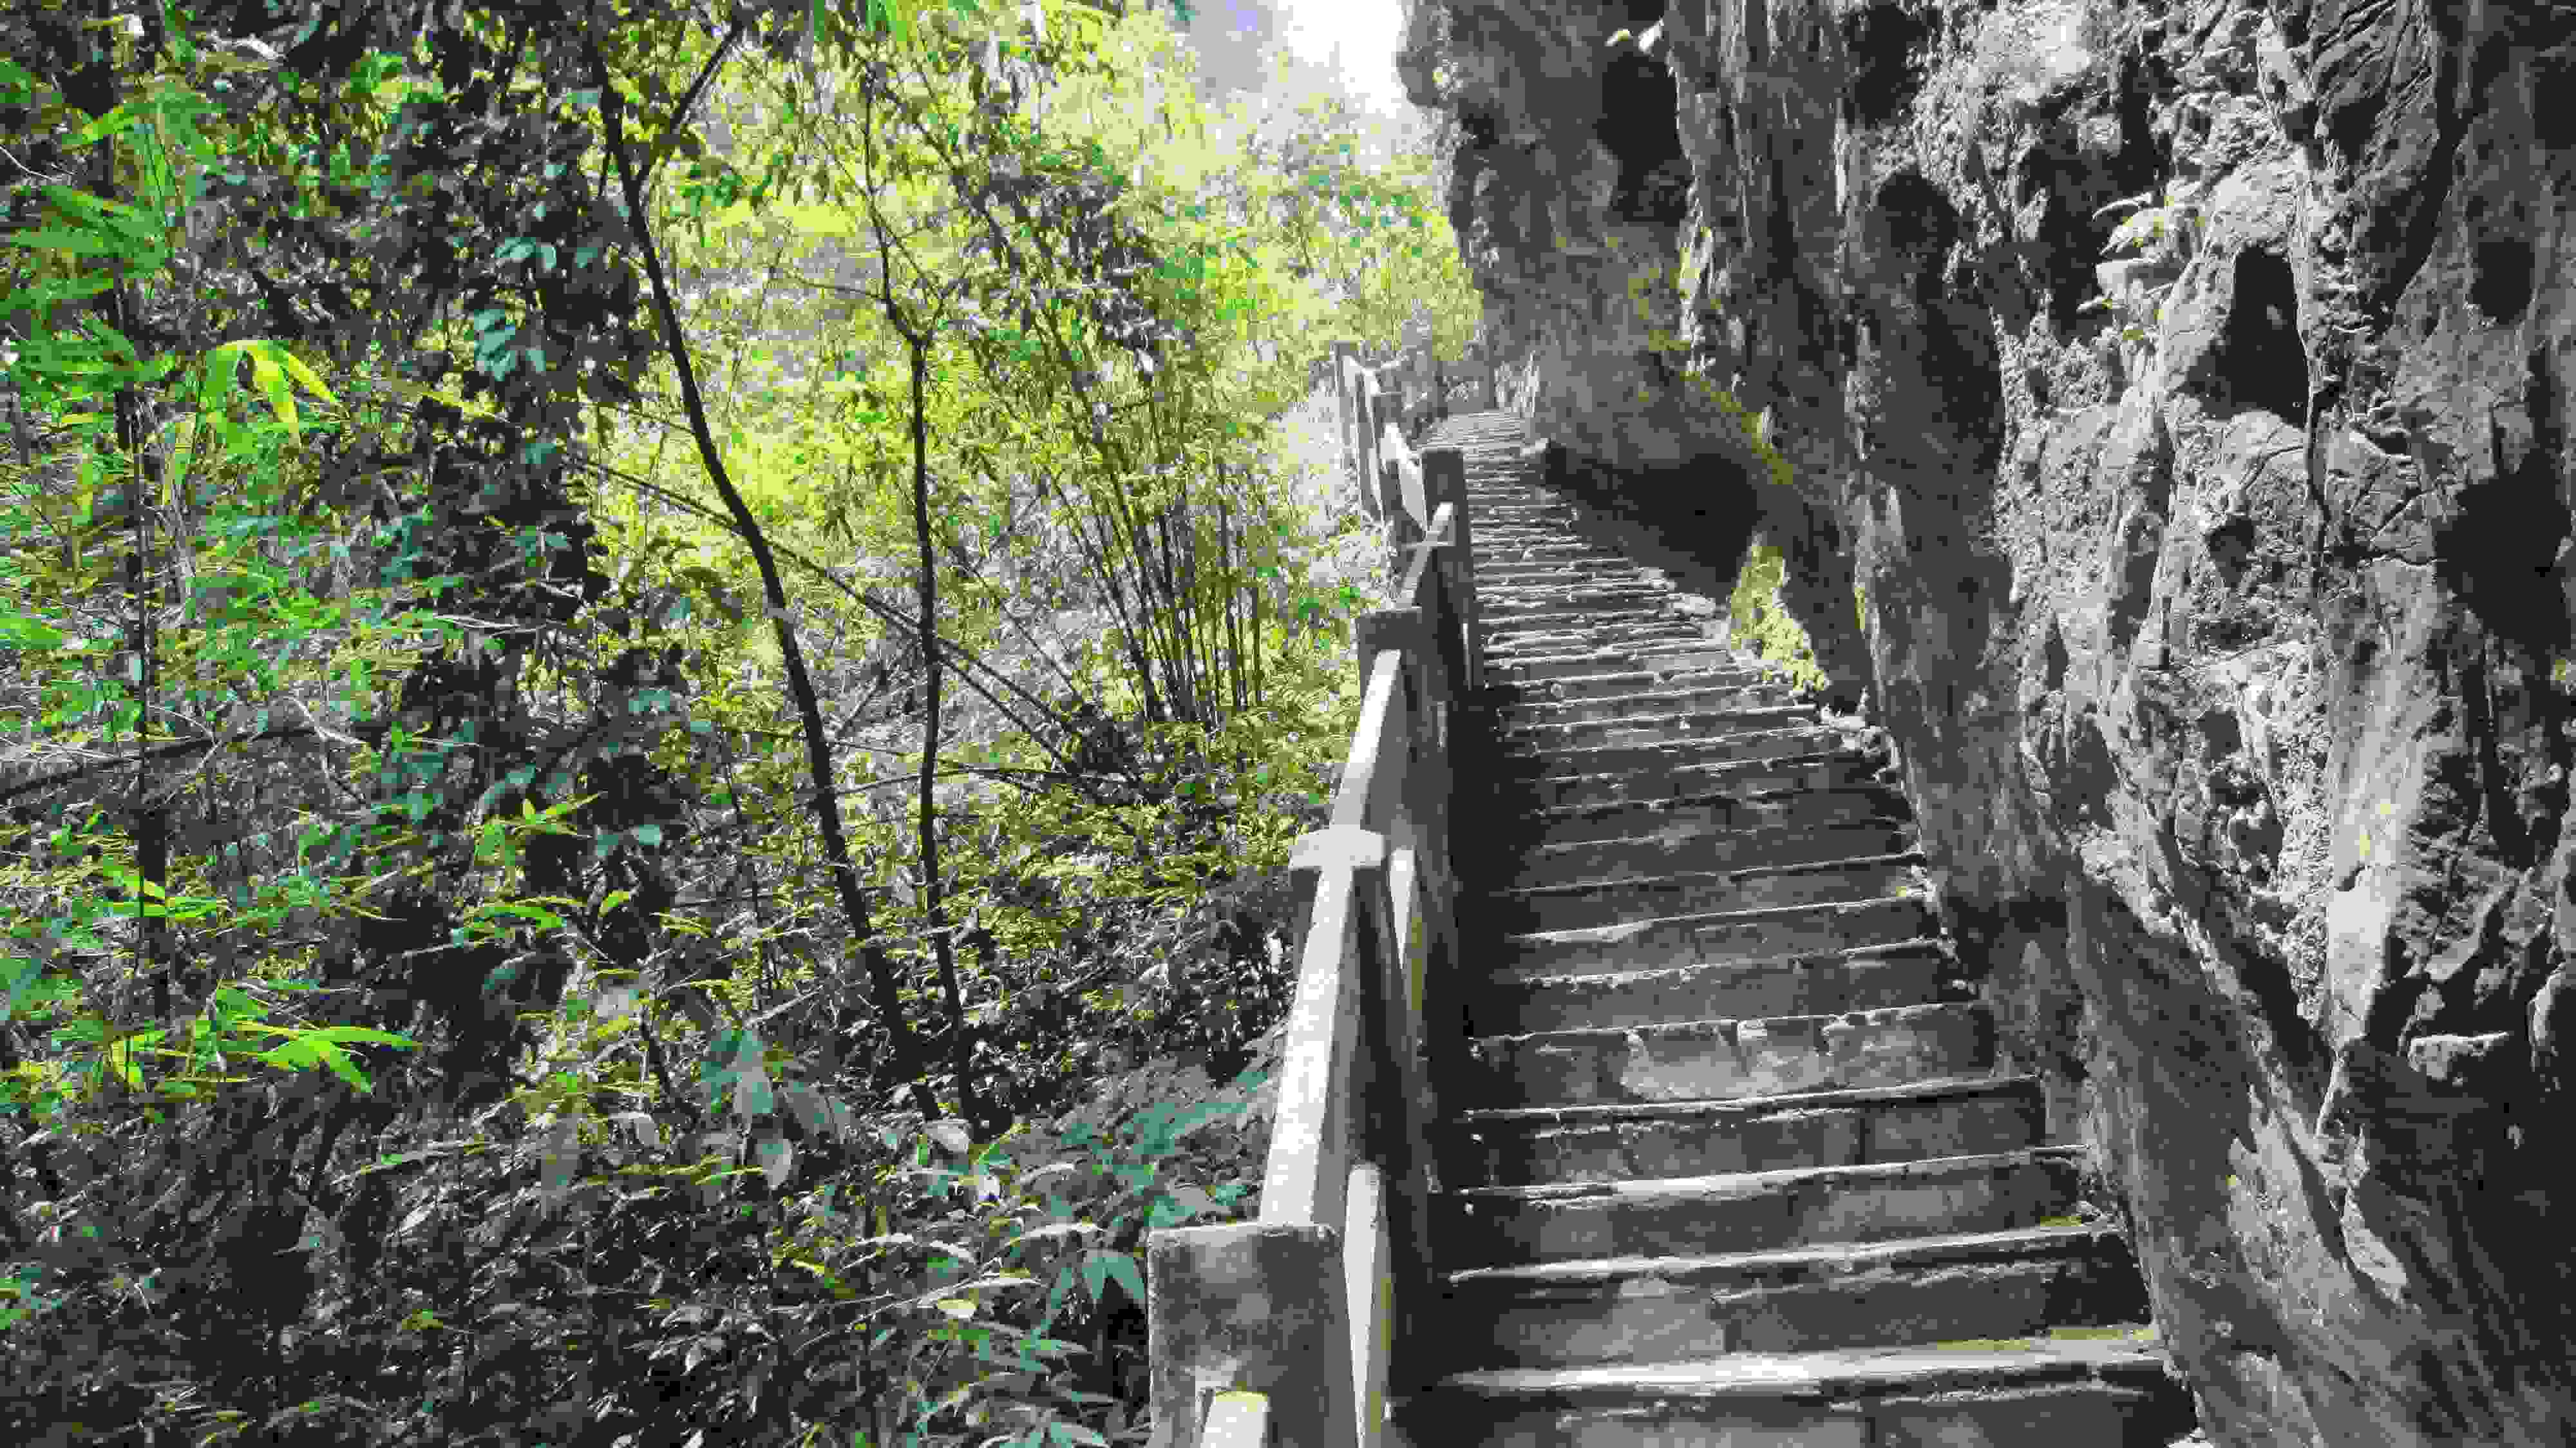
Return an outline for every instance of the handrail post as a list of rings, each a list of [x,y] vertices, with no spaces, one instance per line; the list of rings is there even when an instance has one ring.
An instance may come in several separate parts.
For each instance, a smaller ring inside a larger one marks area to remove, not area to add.
[[[1426,504],[1435,514],[1443,502],[1455,503],[1451,546],[1444,548],[1441,562],[1446,588],[1457,615],[1454,620],[1441,620],[1442,646],[1454,663],[1453,684],[1463,698],[1482,686],[1482,658],[1477,626],[1477,604],[1473,573],[1472,524],[1466,489],[1463,451],[1447,446],[1426,451],[1422,458]]]
[[[1355,385],[1355,409],[1360,448],[1361,486],[1366,496],[1365,505],[1371,519],[1382,519],[1388,511],[1381,476],[1383,464],[1379,423],[1380,387],[1375,371],[1363,368]]]
[[[1355,1419],[1349,1371],[1350,1354],[1340,1226],[1262,1221],[1207,1227],[1158,1229],[1148,1238],[1148,1333],[1153,1365],[1154,1448],[1201,1448],[1203,1427],[1218,1394],[1243,1390],[1268,1396],[1270,1437],[1284,1448],[1348,1448]]]
[[[1367,467],[1367,451],[1363,438],[1363,385],[1356,371],[1356,346],[1350,341],[1337,341],[1332,344],[1332,372],[1343,462],[1349,482],[1362,493],[1362,507],[1376,516],[1372,480]]]
[[[1401,499],[1392,477],[1393,462],[1385,455],[1383,443],[1387,427],[1392,421],[1400,429],[1400,392],[1389,390],[1383,382],[1376,382],[1372,389],[1366,410],[1370,451],[1371,479],[1377,493],[1377,516],[1391,518],[1401,512]]]

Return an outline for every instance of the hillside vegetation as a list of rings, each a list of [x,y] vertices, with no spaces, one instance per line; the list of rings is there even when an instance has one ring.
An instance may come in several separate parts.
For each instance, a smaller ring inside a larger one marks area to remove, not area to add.
[[[1328,474],[1332,409],[1307,366],[1339,337],[1390,346],[1408,326],[1454,358],[1478,324],[1424,155],[1365,161],[1350,107],[1325,96],[1259,123],[1206,102],[1163,14],[770,1],[727,10],[288,5],[257,20],[115,3],[0,20],[0,131],[14,136],[0,247],[0,343],[11,429],[0,471],[0,903],[0,1440],[68,1444],[1091,1444],[1143,1441],[1143,1233],[1257,1211],[1266,1070],[1291,983],[1289,846],[1321,817],[1358,704],[1346,643],[1380,554]]]

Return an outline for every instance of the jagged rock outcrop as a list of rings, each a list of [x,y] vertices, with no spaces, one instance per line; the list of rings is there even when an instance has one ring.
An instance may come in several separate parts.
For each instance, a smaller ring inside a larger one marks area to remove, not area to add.
[[[1457,117],[1451,208],[1505,366],[1504,400],[1679,549],[1731,564],[1750,525],[1787,544],[1799,578],[1789,597],[1829,671],[1895,738],[1948,926],[1984,963],[2009,1050],[2053,1081],[2054,1132],[2095,1142],[2125,1210],[2164,1336],[2220,1444],[2556,1444],[2576,1440],[2576,1209],[2551,1205],[2576,1085],[2576,835],[2569,834],[2571,555],[2576,13],[2544,2],[1723,0],[1599,5],[1454,0],[1417,6],[1402,67],[1416,99]],[[1785,489],[1753,462],[1756,428],[1790,465]]]

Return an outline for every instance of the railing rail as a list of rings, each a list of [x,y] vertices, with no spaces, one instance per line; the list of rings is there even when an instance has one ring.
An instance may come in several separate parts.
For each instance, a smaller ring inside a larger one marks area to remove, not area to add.
[[[1424,1064],[1424,996],[1447,982],[1458,951],[1450,832],[1453,714],[1480,676],[1462,453],[1437,447],[1421,459],[1429,526],[1393,520],[1402,564],[1392,608],[1362,614],[1355,632],[1364,703],[1326,828],[1300,839],[1293,862],[1299,897],[1298,970],[1257,1221],[1153,1232],[1148,1245],[1149,1338],[1157,1448],[1374,1448],[1380,1441],[1389,1384],[1403,1376],[1409,1317],[1429,1302],[1426,1241],[1433,1103]]]
[[[1410,495],[1400,496],[1385,470],[1399,461],[1404,436],[1447,413],[1446,383],[1473,379],[1479,369],[1484,373],[1484,406],[1498,406],[1499,373],[1490,359],[1474,363],[1442,364],[1426,348],[1408,347],[1392,360],[1373,366],[1362,363],[1354,343],[1336,342],[1328,363],[1335,388],[1341,451],[1350,468],[1349,477],[1358,483],[1361,502],[1373,519],[1388,520],[1402,501],[1420,526],[1428,526],[1427,499]]]

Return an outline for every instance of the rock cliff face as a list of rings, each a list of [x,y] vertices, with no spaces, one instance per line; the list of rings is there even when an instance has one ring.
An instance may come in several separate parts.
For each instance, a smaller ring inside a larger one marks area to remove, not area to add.
[[[2576,832],[2569,832],[2576,287],[2576,10],[2535,0],[2021,0],[1421,1],[1402,63],[1415,100],[1455,115],[1451,209],[1506,363],[1502,389],[1588,488],[1611,487],[1674,548],[1731,567],[1751,526],[1785,545],[1800,577],[1789,596],[1834,680],[1894,736],[1962,958],[1983,963],[2018,1060],[2051,1078],[2059,1132],[2094,1140],[2123,1202],[2164,1334],[2217,1443],[2559,1445],[2576,1439],[2576,1209],[2550,1200],[2576,1137]],[[1788,463],[1784,487],[1750,437]]]

